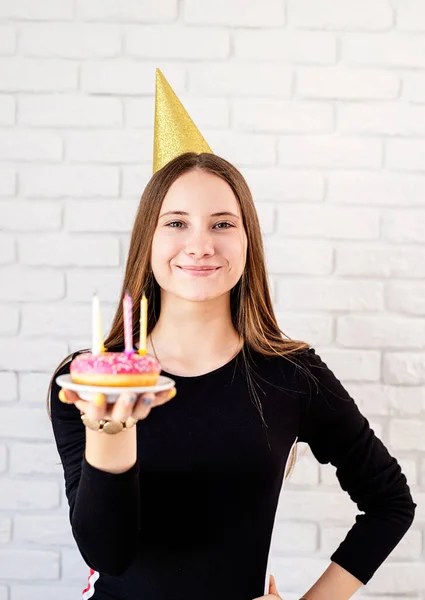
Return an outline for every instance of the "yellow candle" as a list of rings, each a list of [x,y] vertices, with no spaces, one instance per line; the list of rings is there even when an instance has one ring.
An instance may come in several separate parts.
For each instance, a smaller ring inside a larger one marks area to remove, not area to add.
[[[98,296],[95,294],[93,295],[92,312],[92,331],[93,335],[92,354],[98,355],[105,352],[106,348],[104,347],[103,340],[100,309],[100,304]]]
[[[147,308],[148,302],[144,292],[143,291],[143,296],[141,301],[140,310],[140,332],[138,353],[141,355],[146,355],[147,350],[146,349],[147,325]]]

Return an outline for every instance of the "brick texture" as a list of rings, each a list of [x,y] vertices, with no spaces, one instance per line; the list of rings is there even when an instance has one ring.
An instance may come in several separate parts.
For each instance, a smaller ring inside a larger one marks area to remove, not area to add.
[[[144,188],[151,175],[155,70],[159,66],[215,152],[234,163],[243,173],[253,194],[262,231],[272,295],[279,326],[289,336],[310,342],[337,375],[402,467],[419,508],[413,526],[367,586],[355,596],[368,600],[425,600],[425,2],[419,0],[163,0],[0,0],[0,600],[69,600],[80,597],[89,574],[72,537],[60,463],[45,406],[47,387],[55,367],[69,352],[90,345],[90,300],[94,286],[101,297],[104,328],[110,325],[120,291],[133,221]],[[329,565],[329,556],[345,536],[358,511],[339,485],[333,465],[319,465],[306,446],[279,500],[269,566],[285,600],[297,600]]]

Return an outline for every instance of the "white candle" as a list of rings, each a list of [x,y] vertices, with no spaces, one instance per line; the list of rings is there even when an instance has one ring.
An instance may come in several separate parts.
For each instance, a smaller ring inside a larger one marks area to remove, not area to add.
[[[127,290],[123,299],[123,314],[124,330],[125,350],[124,350],[126,354],[131,354],[134,352],[133,343],[132,313],[132,298]]]
[[[144,292],[143,291],[143,295],[140,306],[140,323],[139,321],[140,326],[139,345],[138,353],[141,355],[146,355],[146,348],[147,326],[147,314],[148,302]]]
[[[104,352],[105,348],[103,344],[103,338],[101,321],[100,306],[99,297],[95,294],[93,295],[92,310],[92,332],[93,336],[92,345],[92,355],[98,355]]]

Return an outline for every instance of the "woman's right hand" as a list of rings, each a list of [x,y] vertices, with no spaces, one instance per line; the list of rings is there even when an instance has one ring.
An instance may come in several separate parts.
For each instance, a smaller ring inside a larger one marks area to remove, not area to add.
[[[97,394],[95,400],[91,401],[84,401],[76,392],[62,388],[59,393],[59,399],[66,404],[74,404],[78,409],[86,414],[88,418],[95,420],[99,420],[103,419],[117,421],[126,421],[130,416],[137,420],[145,419],[153,408],[169,401],[176,395],[176,390],[174,386],[171,390],[153,393],[149,392],[143,393],[138,395],[130,392],[122,393],[115,403],[107,403],[104,394]]]

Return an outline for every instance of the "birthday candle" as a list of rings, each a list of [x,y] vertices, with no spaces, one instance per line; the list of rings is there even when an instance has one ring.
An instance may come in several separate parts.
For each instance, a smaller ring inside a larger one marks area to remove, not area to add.
[[[147,326],[147,309],[148,301],[143,290],[143,296],[141,301],[140,310],[140,329],[139,346],[138,353],[141,355],[146,355],[146,348]]]
[[[101,320],[100,308],[100,304],[99,299],[96,293],[93,295],[92,310],[92,328],[93,340],[92,355],[98,355],[105,352],[106,348],[104,347]]]
[[[125,350],[124,350],[126,354],[131,354],[134,352],[133,343],[132,317],[132,300],[130,294],[126,291],[123,301],[123,310],[124,328]]]

